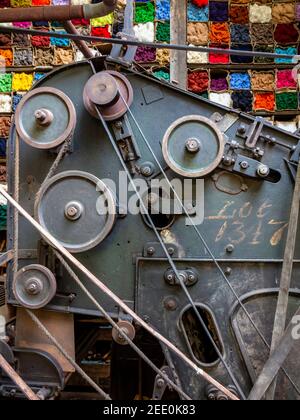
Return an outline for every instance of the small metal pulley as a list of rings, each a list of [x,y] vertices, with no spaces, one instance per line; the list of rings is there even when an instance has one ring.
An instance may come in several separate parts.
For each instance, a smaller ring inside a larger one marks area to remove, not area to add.
[[[16,299],[21,306],[31,309],[39,309],[44,307],[55,297],[57,286],[55,277],[51,271],[47,267],[37,264],[33,264],[22,268],[15,275],[12,285],[14,294]]]
[[[98,73],[92,76],[85,85],[83,93],[83,99],[86,110],[95,118],[100,119],[97,110],[97,106],[105,121],[113,121],[123,116],[127,112],[127,108],[132,104],[133,98],[133,90],[131,84],[125,76],[117,71],[107,70]]]
[[[117,324],[120,329],[127,335],[129,339],[133,340],[135,338],[135,334],[136,334],[134,326],[128,321],[119,321]],[[113,328],[112,333],[112,337],[115,342],[121,345],[127,345],[128,343],[126,339],[122,336],[116,328]]]

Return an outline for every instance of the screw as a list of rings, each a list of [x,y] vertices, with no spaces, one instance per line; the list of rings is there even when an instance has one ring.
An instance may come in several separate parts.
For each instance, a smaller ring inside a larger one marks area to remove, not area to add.
[[[168,247],[168,251],[169,255],[173,256],[171,255],[173,255],[175,251],[174,248],[170,247],[169,249]]]
[[[167,280],[170,282],[174,282],[174,278],[175,279],[173,274],[168,274],[167,276]]]
[[[75,216],[77,213],[77,209],[73,206],[69,207],[67,210],[67,214],[71,217]]]
[[[149,247],[147,250],[147,254],[149,255],[153,255],[155,252],[155,248],[153,247]]]
[[[150,319],[150,317],[146,315],[144,315],[143,318],[144,321],[148,323]]]
[[[212,392],[208,394],[208,400],[212,401],[215,400],[215,393]]]
[[[232,273],[232,269],[229,267],[227,267],[224,272],[226,276],[227,275],[230,275]]]
[[[141,168],[141,174],[146,177],[147,177],[151,176],[153,172],[151,167],[149,166],[145,166]]]
[[[185,144],[187,151],[191,153],[197,153],[200,149],[200,143],[198,139],[194,138],[191,138],[187,140]]]
[[[157,386],[158,388],[162,388],[164,386],[165,382],[162,378],[159,378],[157,381]]]
[[[270,170],[268,166],[263,164],[262,164],[258,166],[257,171],[258,175],[262,177],[266,177],[269,174]]]
[[[115,124],[115,127],[118,129],[122,128],[122,122],[121,121],[117,121]]]
[[[195,280],[195,275],[191,274],[188,276],[188,280],[191,282],[194,282]]]
[[[172,311],[174,311],[177,307],[177,303],[175,299],[173,298],[168,298],[164,301],[164,305],[165,309]]]
[[[235,248],[233,244],[229,244],[228,246],[227,244],[226,251],[228,253],[232,253],[235,249]]]
[[[238,133],[242,135],[246,133],[246,126],[243,124],[239,127],[238,132]]]
[[[242,169],[247,169],[249,167],[249,163],[246,161],[242,161],[241,163],[240,161],[240,165]]]

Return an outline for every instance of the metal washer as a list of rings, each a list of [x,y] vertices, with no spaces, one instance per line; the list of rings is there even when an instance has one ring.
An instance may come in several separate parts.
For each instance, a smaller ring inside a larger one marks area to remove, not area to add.
[[[31,309],[39,309],[44,307],[55,297],[57,285],[55,277],[51,271],[47,267],[37,264],[32,264],[20,269],[16,274],[13,280],[12,286],[15,298],[21,306]]]
[[[35,203],[35,217],[42,226],[50,233],[67,249],[73,253],[83,252],[93,248],[103,241],[111,231],[116,219],[116,203],[113,194],[103,182],[95,176],[86,172],[75,170],[60,173],[54,176],[43,185]]]
[[[16,129],[19,137],[29,145],[39,149],[49,149],[57,147],[69,138],[72,134],[76,125],[76,111],[73,103],[68,96],[58,89],[49,87],[37,88],[26,94],[20,102],[16,110],[15,121]]]
[[[193,178],[200,178],[207,175],[217,168],[223,158],[225,146],[225,142],[222,133],[216,124],[207,118],[199,115],[190,115],[178,119],[172,123],[164,135],[162,143],[162,150],[164,158],[168,166],[176,173],[184,177]]]

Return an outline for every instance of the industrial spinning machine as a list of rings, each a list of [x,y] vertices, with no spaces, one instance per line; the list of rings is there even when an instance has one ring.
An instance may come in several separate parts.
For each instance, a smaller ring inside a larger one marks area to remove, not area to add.
[[[8,261],[6,290],[7,303],[16,307],[16,316],[7,325],[6,335],[0,342],[0,393],[3,397],[41,399],[64,398],[80,389],[80,397],[98,392],[100,398],[135,399],[260,399],[266,394],[268,398],[298,399],[300,386],[299,363],[296,357],[299,341],[292,338],[294,314],[298,315],[300,299],[298,212],[299,208],[299,137],[273,127],[264,120],[222,107],[140,73],[113,50],[112,56],[89,58],[85,61],[57,69],[38,82],[19,104],[11,131],[8,154],[9,172],[9,192],[1,191],[9,201],[8,242],[10,251],[2,257],[2,263]],[[166,201],[171,204],[169,213],[161,210]],[[130,56],[134,47],[128,47],[126,54]],[[136,211],[127,204],[134,201]]]

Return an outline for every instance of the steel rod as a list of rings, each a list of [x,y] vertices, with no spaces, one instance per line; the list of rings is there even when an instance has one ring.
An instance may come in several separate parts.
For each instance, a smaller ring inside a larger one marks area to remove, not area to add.
[[[40,400],[38,397],[24,381],[11,366],[5,359],[2,355],[1,353],[0,356],[0,366],[1,368],[7,375],[18,387],[26,397],[27,399],[32,400]]]

